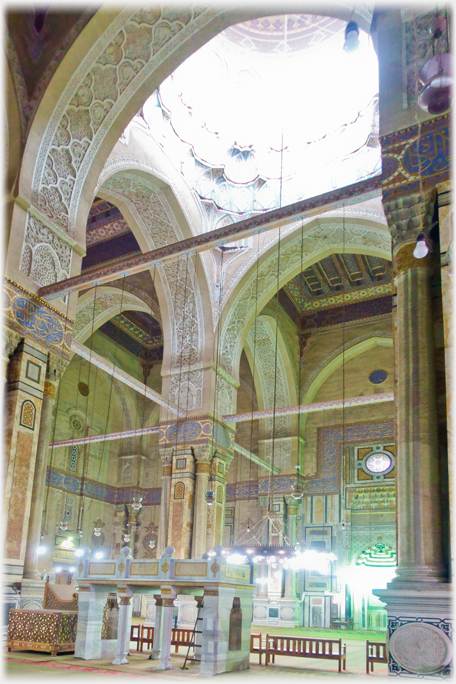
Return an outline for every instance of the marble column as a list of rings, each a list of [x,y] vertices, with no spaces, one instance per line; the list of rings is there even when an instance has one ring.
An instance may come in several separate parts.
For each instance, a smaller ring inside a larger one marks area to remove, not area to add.
[[[78,615],[76,639],[74,657],[88,660],[101,658],[102,648],[101,635],[103,616],[103,610],[109,594],[109,587],[102,587],[90,584],[84,584],[79,581],[78,604]]]
[[[174,598],[162,598],[162,612],[161,621],[162,625],[161,632],[161,651],[160,662],[156,669],[159,670],[163,670],[172,669],[170,656],[173,621]]]
[[[38,548],[40,543],[44,496],[48,458],[49,444],[51,435],[52,413],[56,398],[57,389],[64,367],[61,361],[54,359],[54,355],[50,355],[43,392],[43,398],[40,427],[38,439],[31,503],[27,541],[24,569],[24,579],[35,580],[40,579],[37,567],[38,563]]]
[[[193,447],[193,451],[196,461],[196,476],[195,491],[194,512],[192,538],[192,550],[191,557],[196,559],[201,557],[208,549],[206,548],[207,538],[208,505],[205,500],[206,493],[208,489],[211,468],[212,454],[212,449],[210,445],[206,445],[201,447]]]
[[[396,386],[395,408],[397,463],[398,569],[394,584],[413,581],[438,582],[446,576],[442,560],[442,540],[434,359],[434,343],[430,278],[433,264],[433,254],[417,260],[413,255],[417,235],[423,227],[429,229],[433,206],[432,198],[420,202],[416,195],[385,204],[385,209],[393,234],[393,257],[396,291],[395,337],[394,341]]]
[[[155,615],[154,632],[152,652],[148,659],[155,660],[160,659],[161,653],[161,627],[162,609],[162,605],[163,605],[161,596],[155,595],[154,597],[156,602],[155,605]]]
[[[120,594],[120,600],[117,637],[116,657],[111,663],[117,665],[124,664],[128,664],[127,656],[129,652],[131,619],[132,607],[130,603],[131,596]]]
[[[289,543],[294,547],[296,543],[297,521],[298,503],[295,499],[291,498],[286,499],[287,505],[287,535]],[[296,572],[288,568],[285,572],[285,579],[284,598],[289,599],[296,599]]]
[[[172,448],[160,448],[160,455],[163,465],[162,486],[160,508],[159,528],[158,533],[156,558],[160,558],[168,544],[168,527],[171,483],[173,450]]]

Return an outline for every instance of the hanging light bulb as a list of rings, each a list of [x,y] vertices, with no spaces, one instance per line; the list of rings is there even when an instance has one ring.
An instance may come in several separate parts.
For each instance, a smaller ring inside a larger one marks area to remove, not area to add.
[[[156,544],[157,543],[153,540],[150,540],[149,543],[149,547],[150,549],[154,549]]]
[[[427,256],[430,250],[425,233],[421,232],[417,237],[416,245],[413,252],[413,256],[417,259],[421,259]]]
[[[359,29],[357,23],[351,20],[347,25],[345,31],[345,40],[343,48],[345,52],[349,53],[353,52],[358,49],[359,45]]]
[[[133,501],[131,505],[132,508],[134,512],[138,512],[142,507],[142,497],[133,496]]]
[[[215,502],[215,496],[213,491],[208,491],[207,493],[206,491],[205,500],[206,504],[209,506],[213,505]]]
[[[94,527],[94,536],[98,537],[101,536],[101,528],[97,527]]]
[[[62,531],[66,531],[68,529],[68,525],[67,525],[66,521],[62,521],[60,524],[60,530]]]
[[[126,533],[128,534],[124,534],[123,537],[124,542],[130,542],[130,534]]]

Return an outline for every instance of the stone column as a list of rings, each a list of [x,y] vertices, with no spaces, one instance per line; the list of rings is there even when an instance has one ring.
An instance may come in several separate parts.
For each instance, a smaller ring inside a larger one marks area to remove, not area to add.
[[[168,520],[170,500],[173,448],[160,448],[160,455],[163,464],[162,487],[160,509],[159,527],[158,534],[156,558],[160,558],[168,544]]]
[[[155,595],[154,597],[156,601],[155,606],[155,621],[154,628],[153,647],[151,655],[150,654],[149,659],[154,660],[160,659],[161,653],[161,629],[162,607],[163,604],[161,596]]]
[[[162,612],[161,621],[162,625],[161,632],[161,653],[160,662],[156,669],[163,670],[172,669],[170,658],[172,631],[172,623],[174,604],[174,598],[162,598]]]
[[[431,286],[432,269],[440,267],[438,255],[432,253],[421,259],[416,259],[413,255],[417,234],[423,230],[429,231],[435,198],[429,194],[423,196],[409,195],[384,204],[393,239],[393,261],[397,294],[394,337],[395,363],[395,406],[397,473],[396,484],[397,492],[398,558],[397,577],[384,589],[374,589],[373,593],[385,603],[388,616],[388,666],[391,676],[451,675],[452,645],[449,636],[452,630],[452,586],[446,583],[446,572],[443,560],[442,519],[434,361],[435,354]]]
[[[196,472],[195,495],[192,540],[192,550],[191,557],[196,559],[201,558],[202,554],[206,552],[207,534],[208,507],[205,501],[205,497],[208,487],[210,475],[212,456],[212,450],[210,445],[199,447],[193,447],[193,451],[196,461]]]
[[[422,228],[429,229],[433,210],[432,196],[421,202],[417,194],[384,204],[393,237],[393,261],[397,294],[396,325],[394,342],[396,387],[395,408],[397,464],[398,569],[394,584],[413,581],[437,582],[443,580],[445,573],[442,560],[442,540],[434,359],[434,344],[430,279],[433,260],[432,253],[421,259],[414,258],[413,253],[417,235]]]
[[[8,380],[5,407],[6,411],[5,430],[5,486],[4,509],[5,527],[4,552],[8,578],[12,581],[22,581],[27,540],[37,445],[40,427],[42,404],[48,354],[43,352],[23,340],[12,356],[8,366]]]
[[[297,518],[298,506],[298,501],[292,498],[286,498],[287,506],[287,535],[289,543],[293,546],[296,544]],[[296,572],[288,568],[285,572],[285,581],[284,598],[291,599],[296,599]]]
[[[117,665],[124,664],[129,664],[126,656],[129,652],[130,638],[130,632],[131,620],[132,606],[130,605],[131,595],[120,594],[120,601],[117,638],[116,656],[112,663]]]
[[[62,362],[50,354],[44,387],[42,408],[32,492],[27,544],[24,568],[24,579],[40,580],[37,567],[38,561],[38,547],[40,543],[44,495],[52,421],[52,413],[56,397],[57,388],[65,366]]]

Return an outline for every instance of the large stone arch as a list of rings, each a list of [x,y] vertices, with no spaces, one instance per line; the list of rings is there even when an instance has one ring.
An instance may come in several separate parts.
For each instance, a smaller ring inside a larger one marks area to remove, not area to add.
[[[103,286],[91,289],[78,298],[77,313],[73,330],[73,338],[82,344],[99,328],[105,323],[122,311],[128,310],[141,311],[156,317],[156,312],[142,300],[135,295],[127,291],[123,291],[118,287]]]
[[[18,200],[13,210],[12,227],[14,234],[8,253],[8,275],[19,268],[23,245],[29,230],[30,219],[34,217],[43,233],[49,233],[65,247],[70,246],[80,257],[85,247],[76,236],[75,227],[85,224],[97,181],[105,162],[123,131],[145,100],[172,71],[193,52],[229,25],[263,15],[264,11],[253,8],[182,8],[154,7],[147,10],[128,7],[114,9],[100,9],[88,23],[65,55],[53,76],[36,113],[27,139],[21,169]],[[346,20],[354,18],[363,29],[368,30],[372,16],[372,8],[367,6],[355,7],[325,7],[325,13]],[[73,258],[70,275],[76,275],[80,269],[80,258]],[[34,291],[36,283],[26,273],[22,283]],[[299,8],[301,12],[318,13],[319,8],[311,5]],[[295,7],[280,6],[275,12],[293,12]]]
[[[276,292],[301,271],[301,229],[299,228],[284,239],[281,245],[279,279],[277,279],[277,246],[272,247],[262,258],[258,271],[258,284],[256,283],[257,269],[252,267],[239,284],[224,307],[220,349],[220,364],[232,378],[237,379],[241,352],[257,311],[262,309]],[[380,224],[365,220],[343,222],[340,218],[318,218],[307,224],[304,228],[303,234],[302,267],[305,268],[331,254],[344,252],[372,255],[391,260],[391,238],[386,228]],[[258,303],[255,299],[258,291]]]
[[[162,314],[164,342],[163,369],[171,371],[184,365],[187,371],[202,361],[205,349],[206,329],[211,336],[212,332],[211,312],[203,309],[201,290],[208,291],[203,269],[198,267],[200,257],[196,255],[160,265],[156,268],[157,276],[154,280]],[[128,168],[111,175],[104,181],[100,194],[118,205],[135,235],[143,251],[152,250],[183,239],[182,230],[166,197],[150,174],[146,176]]]
[[[356,357],[376,347],[393,347],[393,342],[392,335],[384,331],[376,331],[367,333],[356,338],[348,345],[339,347],[315,369],[307,378],[301,394],[303,404],[310,404],[326,380],[341,366]]]

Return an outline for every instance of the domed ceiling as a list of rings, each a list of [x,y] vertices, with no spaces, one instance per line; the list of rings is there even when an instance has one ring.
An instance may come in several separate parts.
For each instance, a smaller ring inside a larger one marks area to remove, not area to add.
[[[228,28],[206,44],[175,70],[143,106],[142,115],[152,135],[200,198],[206,210],[208,229],[311,197],[380,173],[381,161],[378,139],[378,67],[376,55],[369,36],[360,31],[360,46],[356,52],[346,53],[343,48],[346,23],[333,18],[309,15],[284,15],[254,20]]]

